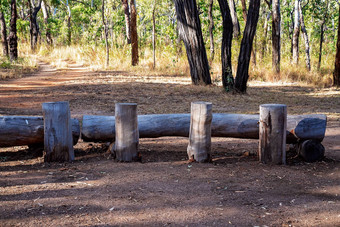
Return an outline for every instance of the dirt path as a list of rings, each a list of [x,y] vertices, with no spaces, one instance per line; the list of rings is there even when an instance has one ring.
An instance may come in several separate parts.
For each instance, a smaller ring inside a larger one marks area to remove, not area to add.
[[[325,139],[323,143],[326,148],[326,157],[323,161],[309,164],[297,159],[289,152],[288,166],[272,166],[259,164],[255,155],[257,148],[257,141],[252,140],[221,138],[212,138],[212,163],[199,164],[186,162],[186,147],[188,142],[186,138],[140,139],[140,149],[143,159],[142,163],[116,163],[105,154],[107,148],[106,144],[80,143],[76,146],[76,162],[60,164],[59,163],[45,164],[41,158],[27,152],[26,147],[0,148],[0,226],[196,226],[340,226],[340,91],[332,89],[321,89],[297,86],[276,86],[253,84],[248,91],[248,95],[236,95],[226,94],[218,87],[198,87],[190,85],[190,79],[186,77],[139,75],[123,72],[91,72],[80,66],[72,65],[66,70],[54,70],[51,66],[42,64],[37,74],[14,80],[0,81],[0,114],[9,115],[41,115],[41,102],[69,100],[72,115],[79,118],[84,114],[110,115],[114,112],[114,102],[137,102],[139,114],[156,113],[176,113],[189,112],[191,101],[201,100],[213,102],[215,112],[257,113],[259,104],[266,103],[287,103],[289,114],[324,113],[330,116]]]

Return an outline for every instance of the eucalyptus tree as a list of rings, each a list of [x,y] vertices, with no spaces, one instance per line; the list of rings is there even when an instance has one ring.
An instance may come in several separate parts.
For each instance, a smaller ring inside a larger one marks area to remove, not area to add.
[[[1,40],[3,52],[3,55],[8,57],[9,55],[8,45],[7,36],[7,28],[5,19],[3,11],[3,5],[4,7],[6,3],[0,0],[0,17],[1,35]]]
[[[231,20],[232,18],[233,28],[233,32],[234,38],[239,38],[241,32],[240,31],[240,26],[239,21],[237,15],[236,8],[234,0],[228,0],[230,12]]]
[[[29,4],[30,10],[30,36],[31,50],[35,51],[37,46],[39,31],[39,26],[37,20],[37,15],[41,8],[42,0],[30,0]]]
[[[48,45],[52,45],[53,44],[53,40],[51,34],[51,30],[49,20],[50,15],[47,4],[46,5],[45,1],[42,1],[41,4],[41,6],[43,14],[44,22],[46,29],[46,41]]]
[[[299,1],[298,11],[299,9],[300,19],[301,29],[305,43],[305,47],[306,61],[306,66],[309,71],[311,70],[310,50],[309,38],[308,35],[305,24],[304,20],[303,9],[308,3],[308,1],[304,7],[302,7],[301,4],[301,0],[297,0]]]
[[[335,86],[340,87],[340,5],[338,1],[339,7],[338,24],[338,36],[336,46],[336,50],[335,65],[335,69],[333,75],[333,86]]]
[[[281,49],[281,19],[280,4],[280,0],[273,0],[272,3],[272,67],[275,72],[278,73],[280,72]]]
[[[292,39],[292,48],[293,62],[296,66],[298,64],[299,60],[299,43],[300,25],[300,17],[299,4],[299,0],[295,0],[294,3],[294,27]]]
[[[11,61],[16,60],[17,60],[18,56],[18,47],[17,28],[17,9],[16,0],[11,0],[10,2],[10,6],[11,12],[10,10],[11,15],[10,19],[9,36],[8,38],[9,42],[9,56]]]
[[[131,16],[130,26],[131,38],[131,47],[132,61],[132,65],[134,66],[138,65],[139,61],[138,47],[138,43],[137,24],[137,14],[136,1],[134,0],[130,0]]]
[[[125,24],[125,29],[127,44],[131,44],[131,40],[130,23],[130,13],[129,4],[128,0],[122,0],[123,10],[124,8]]]

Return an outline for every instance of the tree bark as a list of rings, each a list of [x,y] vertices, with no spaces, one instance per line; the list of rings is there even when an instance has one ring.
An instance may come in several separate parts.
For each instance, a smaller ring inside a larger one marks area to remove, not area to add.
[[[196,0],[174,0],[177,16],[177,20],[179,33],[183,41],[186,48],[187,56],[190,67],[190,71],[192,83],[196,85],[206,85],[211,84],[211,79],[209,71],[209,64],[208,62],[202,34],[201,26],[196,3]]]
[[[266,104],[260,105],[259,138],[259,160],[264,163],[269,164],[269,163],[276,164],[286,164],[286,139],[287,117],[287,106],[279,104]]]
[[[29,146],[39,144],[43,146],[44,140],[44,122],[43,117],[14,116],[2,116],[0,119],[0,147],[4,147],[21,146],[27,145]],[[80,136],[80,125],[78,119],[71,119],[72,129],[73,145],[77,144]]]
[[[311,66],[310,53],[310,49],[308,33],[307,34],[306,28],[304,23],[304,19],[302,11],[301,3],[300,0],[299,1],[299,11],[300,17],[301,31],[302,31],[305,42],[305,46],[306,62],[306,66],[309,71],[311,71]]]
[[[237,72],[235,80],[235,90],[242,93],[245,93],[247,88],[247,82],[249,77],[248,73],[249,69],[249,64],[251,52],[257,24],[259,16],[260,0],[250,0],[249,10],[248,11],[247,20],[242,40],[238,62]]]
[[[272,5],[272,67],[274,72],[276,73],[280,73],[280,68],[281,48],[281,43],[280,38],[281,40],[281,33],[280,35],[281,29],[281,21],[280,4],[280,0],[273,0]]]
[[[1,40],[3,51],[3,55],[8,57],[9,55],[8,45],[7,36],[7,31],[6,24],[5,20],[4,15],[1,8],[0,9],[0,18],[1,34]]]
[[[43,108],[44,124],[44,162],[55,162],[74,161],[74,154],[72,136],[72,132],[70,116],[69,103],[67,102],[56,102],[52,103],[43,103],[42,108]]]
[[[105,16],[105,0],[102,0],[102,20],[104,27],[105,47],[106,45],[106,67],[110,66],[109,65],[109,50],[108,37],[108,33],[107,22]]]
[[[213,14],[213,1],[215,0],[210,0],[209,5],[208,16],[209,14],[209,28],[210,44],[210,65],[213,62],[214,58],[214,40],[213,31],[214,27]]]
[[[138,65],[139,61],[138,48],[138,43],[137,24],[137,12],[135,4],[135,0],[131,0],[130,2],[131,14],[130,33],[131,31],[131,44],[132,52],[131,50],[132,58],[132,65],[134,66]]]
[[[153,4],[152,19],[152,38],[153,54],[153,69],[155,69],[156,65],[156,36],[155,19],[156,2],[156,0],[154,0]]]
[[[154,114],[150,115],[138,115],[138,125],[140,138],[156,138],[166,136],[176,136],[189,137],[190,120],[190,114]],[[229,137],[238,138],[259,139],[259,115],[233,114],[214,113],[213,115],[212,126],[212,137]],[[315,139],[321,142],[325,135],[327,118],[326,115],[318,114],[312,115],[289,115],[287,121],[287,143],[295,143],[299,140]],[[82,121],[82,139],[87,142],[94,142],[98,141],[105,142],[109,142],[115,139],[115,117],[111,116],[98,116],[84,115]]]
[[[34,0],[30,0],[30,31],[31,49],[33,51],[35,51],[37,46],[39,31],[39,26],[37,20],[37,15],[41,8],[41,4],[42,0],[38,0],[36,5]]]
[[[293,45],[293,63],[296,65],[298,65],[299,59],[299,42],[300,24],[300,19],[299,4],[299,0],[295,0],[294,13],[294,28],[292,41]]]
[[[131,40],[130,23],[130,16],[129,5],[128,0],[122,0],[122,4],[124,9],[125,21],[125,28],[126,34],[127,44],[131,44]]]
[[[18,50],[17,31],[16,25],[17,17],[17,13],[16,0],[11,0],[11,14],[10,25],[9,38],[8,36],[9,42],[9,51],[10,61],[17,60],[18,56]]]
[[[231,15],[230,10],[228,4],[225,0],[218,0],[220,6],[223,22],[223,28],[222,41],[221,50],[222,72],[222,84],[225,90],[230,92],[233,88],[234,84],[234,80],[232,72],[232,64],[231,59],[232,55],[231,50],[232,46],[233,24]]]
[[[246,2],[245,0],[241,0],[242,9],[243,17],[246,24],[247,22],[247,9]],[[251,56],[252,64],[255,65],[256,65],[256,56],[253,50],[253,48],[252,46],[251,52]]]
[[[338,28],[338,32],[337,45],[335,61],[335,69],[333,75],[333,86],[335,86],[340,87],[340,8],[339,6],[339,11]]]
[[[234,0],[229,0],[230,15],[232,20],[233,28],[233,32],[234,38],[239,38],[240,34],[240,28],[239,21],[237,16],[235,4]]]
[[[268,22],[271,14],[269,11],[268,13],[265,20],[264,25],[264,37],[262,41],[261,57],[261,61],[263,61],[265,54],[266,49],[267,51],[266,44],[267,46],[267,42],[268,26]]]
[[[191,105],[190,129],[189,134],[189,144],[187,148],[187,153],[190,161],[203,162],[210,162],[211,144],[211,133],[212,111],[212,103],[206,102],[192,102]]]
[[[43,12],[44,21],[46,28],[46,43],[51,46],[52,44],[53,46],[53,40],[51,34],[50,27],[48,19],[49,19],[49,13],[45,2],[43,0],[41,3],[42,12]]]

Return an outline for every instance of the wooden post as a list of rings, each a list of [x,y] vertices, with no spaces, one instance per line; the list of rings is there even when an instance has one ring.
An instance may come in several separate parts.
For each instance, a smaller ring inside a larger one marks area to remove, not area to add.
[[[190,125],[189,140],[189,144],[187,149],[187,153],[190,161],[194,161],[201,162],[206,162],[210,161],[211,141],[211,133],[212,111],[212,103],[206,102],[191,102],[191,114]]]
[[[265,104],[260,106],[260,110],[259,143],[259,160],[264,163],[281,164],[286,164],[286,139],[287,117],[287,106],[282,104]]]
[[[115,137],[115,144],[116,160],[125,162],[138,161],[140,160],[140,155],[138,151],[139,137],[138,123],[137,116],[137,103],[116,103],[115,108],[115,128],[116,132]]]
[[[74,161],[74,155],[71,123],[69,106],[69,102],[52,102],[50,103],[43,103],[42,107],[43,111],[44,123],[44,162],[53,162]]]

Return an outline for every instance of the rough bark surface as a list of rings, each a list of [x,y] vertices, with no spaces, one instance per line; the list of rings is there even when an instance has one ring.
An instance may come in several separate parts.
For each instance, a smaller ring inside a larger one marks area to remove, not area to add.
[[[44,162],[55,162],[74,161],[74,154],[72,136],[72,132],[70,115],[69,104],[68,102],[57,102],[53,103],[43,103],[42,108],[43,108],[44,126]]]
[[[273,0],[272,5],[272,66],[273,70],[275,73],[279,73],[280,71],[281,48],[281,19],[280,4],[280,0]]]
[[[107,21],[105,17],[105,0],[102,0],[102,20],[104,27],[105,47],[106,45],[106,67],[110,66],[109,65],[109,51],[108,36],[108,32]]]
[[[190,114],[153,114],[149,115],[138,115],[138,125],[140,138],[156,138],[166,136],[174,136],[189,137],[190,120]],[[215,113],[213,115],[212,126],[212,137],[229,137],[238,138],[259,139],[259,115],[235,114],[229,114]],[[288,116],[287,125],[287,143],[295,143],[299,140],[315,139],[321,142],[325,135],[327,118],[326,115],[318,114],[313,115],[295,115]],[[109,142],[115,139],[115,117],[111,116],[98,116],[84,115],[82,122],[82,140],[89,142]]]
[[[340,6],[339,9],[339,15],[338,32],[337,47],[335,61],[335,69],[333,75],[333,86],[335,86],[340,87]]]
[[[232,20],[233,26],[233,34],[234,38],[238,38],[239,37],[241,32],[240,33],[240,28],[239,21],[237,16],[235,4],[234,0],[228,0],[229,4],[230,11],[230,15]]]
[[[138,43],[137,24],[137,12],[134,0],[131,0],[130,2],[131,14],[130,28],[131,36],[131,47],[132,61],[132,65],[134,66],[138,65],[139,61],[138,47]]]
[[[299,43],[300,25],[300,19],[299,4],[299,0],[295,0],[294,13],[294,27],[292,40],[292,44],[293,52],[292,50],[293,56],[293,62],[296,66],[298,64],[299,60]]]
[[[1,42],[3,51],[3,55],[6,56],[10,55],[9,54],[8,48],[7,33],[7,29],[5,20],[4,15],[1,8],[0,9],[0,19],[1,35]]]
[[[204,44],[201,27],[200,21],[197,8],[196,0],[174,0],[177,15],[177,19],[179,34],[185,45],[189,64],[192,83],[196,85],[204,85],[211,84],[211,79],[209,71],[209,65]]]
[[[17,59],[18,57],[18,49],[17,30],[16,25],[17,17],[17,13],[16,0],[11,0],[11,14],[10,25],[9,38],[8,36],[9,42],[9,52],[10,60],[12,61]]]
[[[271,14],[269,11],[268,13],[265,20],[264,25],[264,36],[262,42],[261,56],[259,57],[261,57],[261,61],[262,61],[265,55],[267,43],[268,26],[268,22]]]
[[[304,38],[305,44],[306,64],[307,69],[310,71],[311,69],[310,50],[310,47],[308,34],[304,23],[304,19],[302,11],[301,3],[299,0],[299,10],[300,18],[301,30]]]
[[[205,162],[210,161],[211,145],[211,133],[212,111],[212,103],[204,102],[192,102],[191,105],[190,129],[189,134],[189,144],[187,148],[187,153],[190,161]]]
[[[223,28],[222,41],[221,50],[222,72],[222,84],[225,90],[228,91],[232,90],[234,85],[234,79],[232,73],[232,69],[231,54],[233,29],[233,24],[229,7],[227,2],[223,0],[218,0],[220,7],[221,12],[223,21]]]
[[[286,139],[287,117],[287,106],[279,104],[265,104],[260,106],[260,112],[259,135],[259,160],[264,163],[269,164],[286,164]]]
[[[249,65],[251,52],[257,24],[259,16],[260,0],[250,0],[249,10],[248,11],[247,20],[242,40],[238,62],[237,72],[235,80],[235,90],[242,93],[245,93],[247,88],[247,83],[249,76],[248,74],[249,70]]]
[[[53,40],[51,34],[49,23],[49,11],[48,11],[46,3],[43,1],[42,0],[41,6],[43,14],[45,26],[46,26],[46,43],[49,45],[53,45]]]
[[[208,16],[209,14],[209,28],[210,44],[210,64],[214,59],[214,40],[213,31],[214,27],[213,14],[213,1],[215,0],[210,0],[209,7]]]
[[[126,34],[127,44],[131,44],[131,40],[130,23],[130,16],[129,5],[128,0],[122,0],[122,4],[124,9],[125,23],[125,30]]]
[[[246,2],[245,0],[241,0],[242,10],[242,12],[245,23],[247,22],[247,7]],[[256,56],[252,47],[251,52],[251,58],[253,65],[256,65]]]
[[[35,51],[37,46],[38,41],[39,29],[39,25],[37,19],[37,15],[41,8],[41,6],[42,0],[38,0],[36,3],[34,0],[30,0],[30,36],[31,46],[31,50]]]

